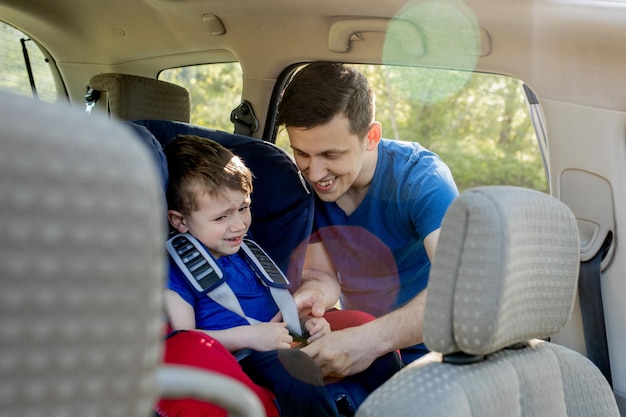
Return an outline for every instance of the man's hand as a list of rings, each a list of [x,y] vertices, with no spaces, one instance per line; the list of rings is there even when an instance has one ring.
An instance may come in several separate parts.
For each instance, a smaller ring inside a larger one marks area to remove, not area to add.
[[[339,298],[341,290],[339,285],[337,273],[322,243],[319,242],[308,245],[301,278],[301,284],[294,294],[294,298],[299,312],[300,317],[308,315],[315,317],[322,317],[325,311],[333,307],[337,302]]]
[[[327,302],[325,293],[313,288],[308,289],[304,288],[298,291],[294,294],[294,298],[300,317],[308,315],[315,317],[323,317],[326,310],[326,306]]]
[[[411,346],[422,342],[422,327],[427,290],[425,290],[402,307],[374,320],[362,325],[334,331],[301,349],[314,360],[326,377],[343,377],[357,373],[369,367],[375,359],[391,351]]]
[[[366,369],[377,357],[379,354],[371,349],[371,343],[364,343],[360,339],[367,335],[362,326],[359,326],[337,331],[334,331],[315,341],[303,348],[301,350],[311,357],[321,369],[325,377],[335,377],[340,378],[357,373]]]

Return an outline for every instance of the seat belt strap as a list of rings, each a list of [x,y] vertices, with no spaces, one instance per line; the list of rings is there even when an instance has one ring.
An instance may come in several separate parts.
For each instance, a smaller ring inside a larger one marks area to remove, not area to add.
[[[236,296],[228,284],[222,281],[223,285],[219,285],[209,291],[206,295],[218,304],[243,318],[245,318],[251,325],[260,323],[259,321],[246,315],[243,310]]]
[[[602,372],[609,383],[612,385],[612,380],[607,339],[602,296],[601,277],[601,263],[611,243],[610,234],[596,255],[590,260],[580,264],[578,287],[579,300],[580,304],[587,356]]]
[[[298,336],[302,336],[303,334],[297,308],[294,299],[288,289],[289,282],[282,272],[265,251],[255,242],[249,239],[244,239],[241,246],[241,250],[245,254],[244,258],[250,265],[262,282],[268,287],[273,298],[278,307],[289,330]]]
[[[297,308],[294,300],[289,290],[270,286],[269,288],[270,292],[280,311],[283,317],[283,319],[287,324],[287,328],[295,335],[302,337],[303,333]]]
[[[175,235],[166,242],[166,247],[170,256],[196,291],[205,294],[218,304],[245,319],[251,324],[257,324],[259,321],[246,315],[233,291],[223,278],[223,273],[213,258],[199,241],[188,233]],[[255,242],[245,238],[242,244],[242,251],[243,256],[262,283],[267,286],[285,321],[289,330],[297,336],[302,336],[302,329],[296,305],[294,300],[288,289],[289,283],[287,279],[264,251]]]

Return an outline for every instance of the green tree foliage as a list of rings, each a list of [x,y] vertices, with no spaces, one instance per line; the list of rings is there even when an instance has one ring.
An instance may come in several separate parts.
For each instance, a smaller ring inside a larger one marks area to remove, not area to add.
[[[440,155],[450,167],[460,190],[482,185],[515,185],[532,188],[547,192],[547,182],[541,155],[524,98],[522,83],[518,80],[505,76],[428,69],[370,66],[361,66],[376,93],[377,110],[376,117],[383,125],[383,136],[399,140],[416,141]],[[451,81],[451,77],[463,77],[467,79],[461,91],[447,91],[447,85],[459,85],[458,79]]]
[[[230,112],[241,102],[242,90],[242,72],[239,63],[223,63],[216,64],[175,68],[161,72],[159,79],[177,84],[186,87],[190,93],[192,108],[192,123],[226,131],[233,131],[233,125],[230,121]]]

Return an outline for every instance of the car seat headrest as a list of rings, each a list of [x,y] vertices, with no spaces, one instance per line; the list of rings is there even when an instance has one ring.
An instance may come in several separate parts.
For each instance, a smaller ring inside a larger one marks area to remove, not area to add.
[[[125,74],[112,73],[94,75],[89,82],[89,88],[100,93],[99,104],[107,109],[108,113],[122,120],[149,119],[157,119],[189,122],[191,113],[189,92],[185,88],[175,84],[151,78]]]
[[[558,332],[569,320],[576,294],[579,264],[579,238],[576,220],[572,212],[563,202],[542,192],[518,187],[493,186],[471,189],[461,194],[449,208],[444,218],[430,275],[424,322],[424,341],[429,349],[446,354],[462,352],[472,355],[486,355],[507,346],[537,338],[545,338]]]

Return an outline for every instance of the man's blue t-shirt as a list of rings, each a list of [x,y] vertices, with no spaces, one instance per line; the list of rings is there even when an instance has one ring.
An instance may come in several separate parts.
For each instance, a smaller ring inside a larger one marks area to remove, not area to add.
[[[247,316],[263,322],[267,322],[278,313],[278,308],[275,303],[268,288],[262,284],[251,268],[239,253],[218,258],[216,262],[224,274],[224,278],[235,294],[244,312]],[[206,330],[221,330],[249,324],[247,320],[223,307],[211,299],[205,294],[199,294],[188,282],[182,272],[174,262],[170,262],[169,271],[168,289],[175,291],[194,308],[196,323],[196,328]]]
[[[327,249],[340,276],[342,292],[341,300],[342,308],[362,310],[379,317],[404,304],[426,288],[430,267],[430,263],[423,244],[423,238],[440,227],[444,214],[458,192],[450,171],[440,158],[417,143],[395,141],[382,139],[378,147],[378,159],[375,173],[365,198],[349,216],[335,203],[324,202],[316,197],[314,241],[321,240]]]

